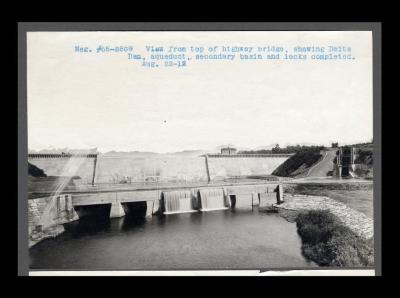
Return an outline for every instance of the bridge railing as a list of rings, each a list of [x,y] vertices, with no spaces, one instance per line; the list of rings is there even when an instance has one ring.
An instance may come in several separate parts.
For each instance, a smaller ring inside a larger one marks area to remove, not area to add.
[[[55,153],[30,153],[29,155],[28,153],[28,158],[73,158],[71,157],[77,158],[75,157],[82,158],[97,158],[98,154],[97,153],[93,154],[81,154],[61,153],[62,154]]]
[[[289,157],[293,155],[294,155],[294,153],[292,154],[234,154],[230,155],[226,154],[209,154],[206,156],[213,158],[230,157],[228,158],[252,157],[257,157],[261,158],[270,157]]]

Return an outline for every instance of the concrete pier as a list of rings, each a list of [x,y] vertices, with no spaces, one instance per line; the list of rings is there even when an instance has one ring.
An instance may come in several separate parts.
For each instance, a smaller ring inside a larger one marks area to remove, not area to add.
[[[110,218],[116,218],[120,217],[125,216],[125,211],[123,207],[120,202],[113,202],[112,204],[111,202]]]

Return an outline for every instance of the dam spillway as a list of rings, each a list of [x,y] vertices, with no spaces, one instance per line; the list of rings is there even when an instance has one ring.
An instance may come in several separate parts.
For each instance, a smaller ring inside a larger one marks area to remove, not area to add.
[[[162,200],[163,204],[164,214],[184,213],[191,212],[197,212],[197,205],[195,202],[191,191],[187,190],[185,191],[171,191],[163,192],[162,196]]]
[[[228,209],[229,207],[229,201],[228,203],[226,197],[222,188],[218,188],[216,189],[203,189],[199,190],[200,200],[201,208],[200,206],[200,211],[211,211],[215,210]]]

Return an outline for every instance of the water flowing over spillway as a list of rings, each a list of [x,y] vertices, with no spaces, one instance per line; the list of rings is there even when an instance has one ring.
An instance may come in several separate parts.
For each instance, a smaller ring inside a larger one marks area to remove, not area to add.
[[[200,201],[201,203],[201,207],[200,211],[208,211],[224,209],[228,209],[229,203],[224,195],[223,189],[205,189],[199,191],[201,200]]]
[[[182,213],[191,212],[197,212],[196,207],[193,200],[192,193],[189,191],[172,191],[168,192],[164,192],[163,194],[164,208],[164,214]]]

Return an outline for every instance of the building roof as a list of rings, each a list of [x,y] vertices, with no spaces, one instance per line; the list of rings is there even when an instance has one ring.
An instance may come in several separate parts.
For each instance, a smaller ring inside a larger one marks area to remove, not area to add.
[[[230,147],[223,147],[225,148],[221,148],[221,150],[238,150],[236,148]]]

